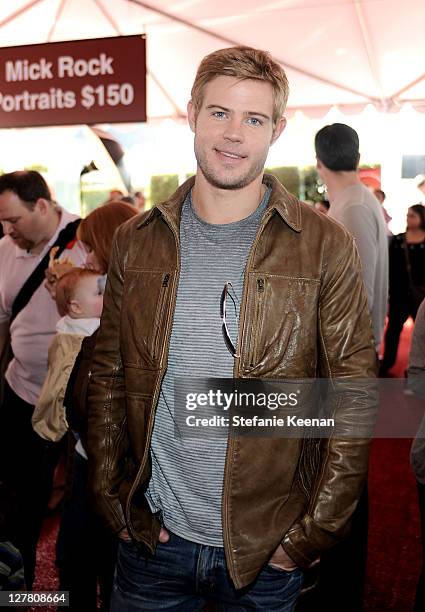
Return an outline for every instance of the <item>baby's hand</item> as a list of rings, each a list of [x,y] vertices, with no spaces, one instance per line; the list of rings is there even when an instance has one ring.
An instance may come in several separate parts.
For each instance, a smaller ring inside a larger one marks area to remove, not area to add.
[[[58,279],[75,267],[72,261],[66,257],[59,259],[54,259],[59,247],[54,247],[50,250],[49,259],[49,265],[45,272],[46,281],[45,281],[44,285],[51,295],[52,299],[55,299],[56,289],[56,283]]]

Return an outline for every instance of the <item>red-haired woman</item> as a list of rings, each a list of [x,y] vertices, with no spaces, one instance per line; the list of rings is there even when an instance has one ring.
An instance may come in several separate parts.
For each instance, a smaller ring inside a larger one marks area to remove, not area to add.
[[[87,493],[87,478],[88,474],[87,457],[84,447],[87,418],[85,398],[87,389],[91,355],[95,342],[95,332],[94,336],[86,337],[70,378],[64,402],[69,425],[77,439],[72,465],[72,476],[68,495],[64,505],[57,545],[57,564],[59,569],[60,589],[70,591],[70,610],[90,612],[97,610],[97,590],[98,584],[102,610],[109,610],[109,601],[112,584],[116,553],[116,538],[102,527],[97,518],[91,511]],[[80,222],[77,236],[88,252],[86,266],[103,274],[107,273],[115,229],[138,213],[136,208],[124,202],[113,201],[96,209]]]

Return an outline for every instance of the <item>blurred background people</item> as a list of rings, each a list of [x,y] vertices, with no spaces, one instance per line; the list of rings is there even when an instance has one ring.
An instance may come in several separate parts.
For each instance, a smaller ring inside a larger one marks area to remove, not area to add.
[[[417,486],[420,517],[422,546],[422,570],[418,582],[414,607],[413,612],[423,612],[425,609],[425,417],[424,417],[411,449],[411,465],[416,478]],[[413,333],[410,353],[409,357],[408,376],[408,388],[417,395],[425,399],[425,301],[423,301],[418,310]]]
[[[103,527],[92,511],[87,494],[88,467],[85,446],[87,427],[87,416],[86,395],[91,364],[91,355],[94,349],[97,332],[83,340],[82,347],[70,376],[64,402],[66,409],[67,421],[72,431],[69,435],[71,449],[75,444],[70,463],[72,467],[68,475],[68,494],[65,500],[57,542],[57,563],[59,571],[60,590],[70,590],[70,611],[94,612],[97,608],[97,595],[99,587],[101,610],[108,611],[115,565],[117,544],[115,536]],[[137,208],[122,201],[114,201],[105,206],[99,207],[82,220],[78,230],[78,237],[88,252],[86,266],[97,273],[106,275],[112,250],[112,242],[115,231],[119,226],[137,214]]]
[[[144,211],[146,202],[145,201],[145,197],[142,191],[136,191],[134,194],[134,202],[136,207],[140,213]]]
[[[386,195],[384,191],[380,189],[374,189],[373,193],[381,205],[381,208],[387,228],[387,235],[390,236],[393,234],[389,228],[389,224],[392,219],[392,218],[387,211],[383,204],[386,198]]]
[[[322,200],[317,202],[316,202],[314,206],[316,210],[317,210],[323,213],[324,214],[328,214],[330,206],[330,204],[328,200]]]
[[[124,195],[124,194],[121,189],[115,188],[110,191],[108,201],[117,200],[121,200]]]
[[[404,324],[410,315],[415,320],[417,309],[425,296],[425,206],[421,204],[416,204],[408,208],[406,232],[392,236],[389,247],[389,299],[388,322],[384,343],[384,352],[380,368],[380,375],[385,376],[395,363],[396,359],[400,335]]]
[[[74,242],[78,219],[56,204],[43,177],[37,171],[18,171],[0,175],[0,219],[5,235],[0,241],[0,354],[3,350],[3,364],[8,360],[5,355],[10,334],[13,356],[0,380],[4,395],[0,408],[0,478],[15,497],[14,540],[24,559],[26,587],[31,590],[34,577],[37,544],[45,511],[51,490],[53,473],[60,450],[57,446],[42,440],[32,429],[31,418],[47,372],[48,347],[56,331],[56,324],[60,317],[55,304],[43,283],[45,270],[49,262],[49,250],[58,245],[57,257],[62,253],[78,265],[85,261],[85,252]]]
[[[120,201],[128,203],[134,206],[135,206],[135,200],[133,196],[124,196],[120,198]]]
[[[370,190],[361,183],[358,173],[359,154],[359,139],[355,130],[344,124],[337,123],[323,127],[316,135],[315,142],[318,175],[326,185],[330,206],[328,215],[343,225],[355,238],[360,257],[375,341],[375,347],[378,352],[384,327],[387,308],[388,290],[388,243],[386,226],[379,203]],[[362,609],[365,585],[368,538],[368,492],[366,483],[352,518],[350,533],[345,540],[323,555],[320,563],[318,584],[310,599],[306,600],[304,610],[322,606],[329,611],[347,611],[358,612]]]
[[[358,136],[355,130],[344,124],[336,123],[324,127],[316,134],[315,141],[318,174],[326,186],[330,204],[329,216],[342,224],[355,238],[362,265],[363,277],[370,309],[376,349],[378,351],[382,337],[387,310],[388,290],[388,251],[387,230],[379,203],[370,190],[361,183],[357,170],[360,158]]]

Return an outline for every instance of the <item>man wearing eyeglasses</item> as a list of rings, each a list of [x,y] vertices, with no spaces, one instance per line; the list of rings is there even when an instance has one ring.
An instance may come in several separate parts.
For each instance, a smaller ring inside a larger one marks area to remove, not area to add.
[[[325,439],[312,445],[300,439],[234,436],[186,438],[178,435],[178,420],[185,408],[174,393],[178,381],[185,377],[226,379],[365,378],[375,376],[375,358],[371,328],[357,254],[352,238],[342,227],[320,215],[287,192],[274,177],[262,174],[269,148],[284,130],[288,84],[284,71],[266,52],[240,47],[214,51],[200,63],[188,108],[189,124],[195,135],[196,176],[182,185],[170,199],[117,230],[89,391],[89,449],[93,500],[101,517],[120,537],[112,610],[201,610],[210,599],[222,610],[293,610],[303,582],[303,572],[343,534],[359,495],[367,468],[368,440]],[[342,422],[353,419],[354,399],[334,405]]]

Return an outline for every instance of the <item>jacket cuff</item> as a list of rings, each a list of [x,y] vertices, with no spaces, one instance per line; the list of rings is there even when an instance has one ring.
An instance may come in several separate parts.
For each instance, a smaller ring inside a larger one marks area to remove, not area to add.
[[[336,544],[341,539],[325,532],[317,526],[309,515],[305,515],[301,521],[293,525],[284,538],[281,544],[285,551],[300,568],[305,570],[309,568],[317,562],[322,552]]]
[[[94,500],[94,510],[106,528],[116,534],[117,534],[123,529],[127,527],[123,511],[118,498],[115,500],[107,499],[109,500],[99,499]]]

